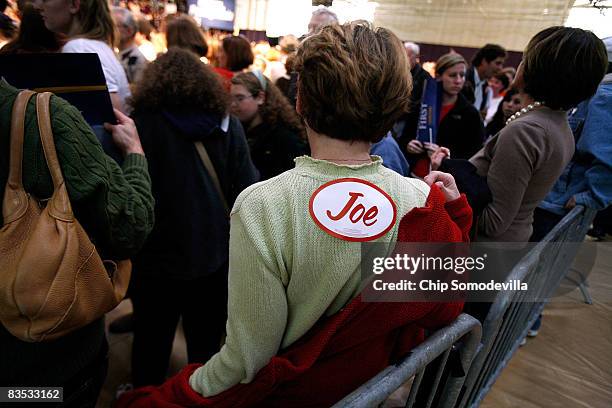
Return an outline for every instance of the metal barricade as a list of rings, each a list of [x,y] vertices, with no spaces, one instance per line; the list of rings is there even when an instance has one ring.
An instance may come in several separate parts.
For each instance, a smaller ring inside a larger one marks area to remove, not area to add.
[[[511,271],[506,281],[517,279],[527,283],[529,288],[527,292],[515,291],[503,291],[498,294],[482,325],[482,345],[471,366],[462,391],[462,397],[457,407],[477,408],[513,355],[548,301],[553,295],[568,271],[576,254],[578,246],[563,246],[567,242],[582,242],[596,212],[582,207],[575,207],[541,242],[529,251]],[[537,299],[542,300],[537,302],[524,302],[525,299]]]
[[[407,402],[405,407],[453,407],[456,401],[464,381],[467,372],[477,350],[481,337],[481,326],[478,320],[466,314],[461,314],[452,324],[435,332],[422,343],[413,349],[405,359],[396,365],[388,367],[363,385],[333,406],[334,408],[345,407],[375,407],[386,400],[389,396],[409,380],[413,378]],[[449,355],[459,365],[458,369],[459,373],[445,369],[449,360]]]

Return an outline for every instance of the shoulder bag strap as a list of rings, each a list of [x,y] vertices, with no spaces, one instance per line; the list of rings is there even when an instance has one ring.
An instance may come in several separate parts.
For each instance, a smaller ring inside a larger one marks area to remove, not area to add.
[[[4,224],[11,222],[20,217],[27,207],[27,198],[23,187],[22,176],[23,149],[25,125],[25,119],[28,103],[30,99],[35,93],[27,90],[19,93],[15,100],[13,105],[11,121],[9,171],[2,207]]]
[[[61,169],[57,155],[54,140],[50,116],[50,98],[52,94],[48,92],[44,92],[37,95],[36,103],[39,132],[44,154],[48,168],[52,178],[54,189],[53,197],[50,202],[52,207],[49,210],[51,215],[69,222],[74,218]]]
[[[215,187],[220,197],[225,209],[227,215],[231,212],[222,189],[220,183],[218,176],[216,172],[208,154],[205,147],[201,141],[197,141],[193,143],[195,143],[196,149],[204,166],[212,180]]]
[[[22,216],[27,208],[27,198],[25,190],[23,188],[22,172],[23,164],[23,140],[25,129],[25,118],[28,107],[28,103],[34,92],[30,91],[21,91],[13,104],[13,112],[11,118],[11,144],[9,160],[9,172],[2,204],[2,212],[4,224],[12,222]]]

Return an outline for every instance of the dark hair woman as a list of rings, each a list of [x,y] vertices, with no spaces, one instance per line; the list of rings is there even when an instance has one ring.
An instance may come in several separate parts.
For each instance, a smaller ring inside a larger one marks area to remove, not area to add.
[[[576,28],[555,26],[545,29],[534,36],[527,45],[513,84],[521,93],[525,108],[510,117],[505,127],[488,141],[484,148],[470,159],[480,176],[484,176],[493,199],[484,209],[478,221],[479,240],[507,242],[527,242],[531,236],[534,210],[552,187],[573,155],[575,142],[567,118],[567,110],[593,95],[606,71],[607,55],[604,43],[591,32]],[[431,160],[435,167],[446,152],[439,150]]]
[[[244,36],[227,36],[221,41],[221,45],[217,49],[217,54],[218,66],[215,70],[224,80],[228,90],[229,90],[231,80],[234,75],[248,68],[254,62],[254,55],[249,42]]]
[[[406,146],[413,175],[422,178],[430,172],[429,156],[440,146],[449,148],[453,153],[454,158],[468,159],[481,148],[484,140],[484,128],[479,113],[467,100],[461,92],[464,84],[467,64],[464,58],[456,53],[448,53],[439,58],[436,64],[436,80],[442,84],[442,101],[436,138],[436,143],[422,142],[416,139],[410,140]]]
[[[274,84],[258,71],[238,74],[231,79],[231,111],[242,123],[245,130],[253,161],[261,175],[261,180],[266,180],[294,167],[294,158],[307,153],[306,143],[303,137],[303,128],[297,115],[285,97]]]
[[[54,33],[50,31],[45,27],[43,19],[38,10],[36,10],[32,4],[26,3],[20,11],[21,21],[18,33],[15,38],[0,49],[0,54],[34,53],[57,52],[61,49],[61,44]]]
[[[498,107],[497,111],[489,123],[486,127],[486,134],[487,138],[495,135],[505,126],[506,122],[511,116],[519,111],[523,106],[521,96],[514,88],[507,91]]]
[[[176,47],[174,46],[189,50],[193,52],[201,58],[206,56],[208,52],[208,47],[203,33],[191,16],[183,15],[175,18],[168,22],[166,29],[167,48]]]
[[[250,159],[248,148],[240,121],[227,115],[228,99],[216,74],[190,51],[174,47],[148,66],[136,88],[133,99],[134,119],[141,135],[144,150],[150,156],[149,167],[155,200],[156,223],[149,239],[134,262],[137,272],[133,275],[134,334],[132,369],[134,385],[159,384],[165,379],[177,322],[181,316],[187,344],[189,362],[204,362],[218,350],[226,321],[229,225],[228,212],[217,189],[214,176],[207,171],[197,150],[196,142],[203,144],[215,170],[223,196],[230,207],[243,189],[257,180],[257,173]]]
[[[489,101],[484,123],[485,123],[485,126],[490,123],[493,117],[497,111],[500,104],[510,84],[510,79],[506,73],[501,72],[491,77],[488,81],[488,86],[492,91],[492,96]]]

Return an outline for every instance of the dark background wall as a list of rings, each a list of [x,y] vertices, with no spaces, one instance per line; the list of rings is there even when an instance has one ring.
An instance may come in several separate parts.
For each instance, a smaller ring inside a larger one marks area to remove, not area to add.
[[[454,46],[431,44],[423,43],[419,43],[421,55],[420,62],[425,62],[430,61],[434,62],[441,56],[451,51],[451,50],[461,54],[470,64],[473,57],[478,50],[477,48]],[[505,62],[504,66],[512,66],[517,68],[522,58],[522,53],[520,52],[508,51],[508,57]]]
[[[470,64],[473,57],[478,50],[477,48],[454,46],[443,45],[423,43],[419,43],[421,54],[421,62],[425,62],[430,61],[434,62],[441,56],[453,50],[462,55]],[[244,30],[240,30],[240,34],[246,37],[251,41],[269,41],[272,46],[278,44],[279,38],[267,38],[265,31]],[[505,66],[512,66],[517,68],[522,58],[522,52],[508,51],[508,57],[504,65]]]

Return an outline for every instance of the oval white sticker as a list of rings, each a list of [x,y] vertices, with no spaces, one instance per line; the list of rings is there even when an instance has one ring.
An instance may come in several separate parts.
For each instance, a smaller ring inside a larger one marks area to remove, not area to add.
[[[309,205],[310,214],[315,223],[324,231],[333,236],[344,240],[361,242],[375,240],[388,232],[396,222],[396,205],[388,194],[377,186],[365,180],[354,178],[342,178],[326,183],[317,189],[311,197]]]

